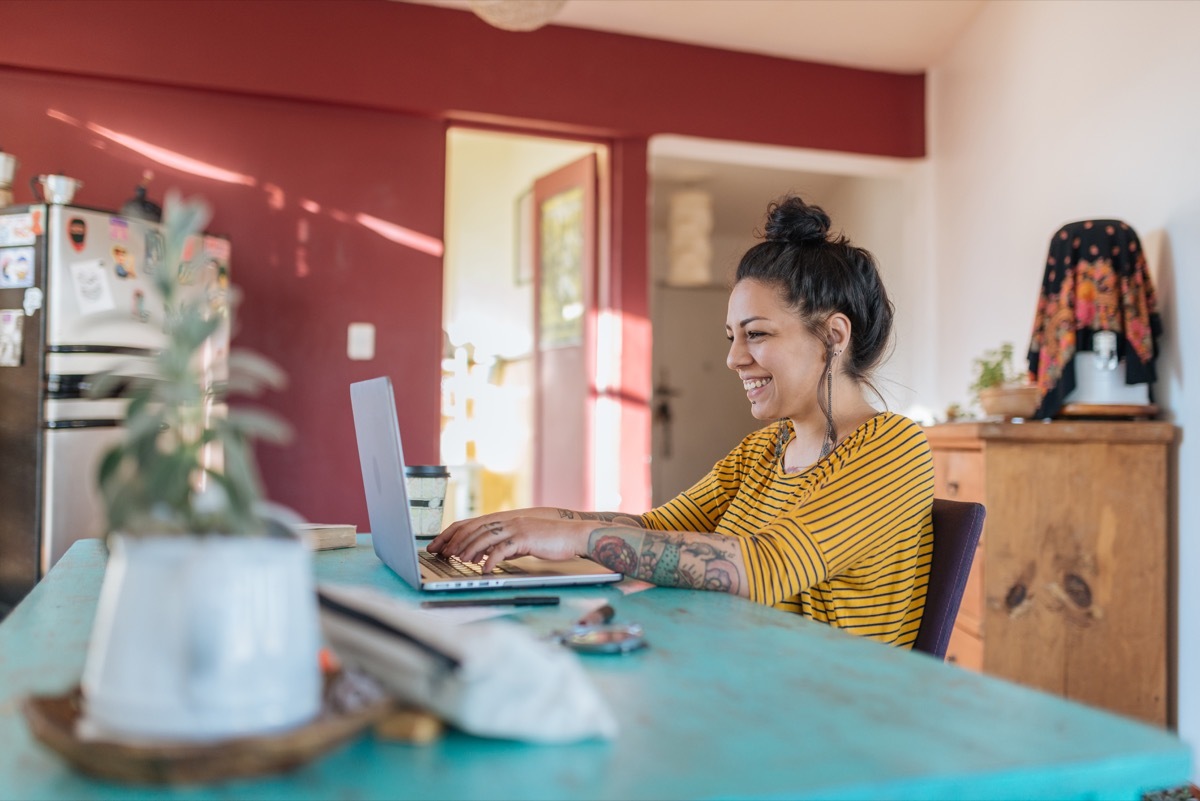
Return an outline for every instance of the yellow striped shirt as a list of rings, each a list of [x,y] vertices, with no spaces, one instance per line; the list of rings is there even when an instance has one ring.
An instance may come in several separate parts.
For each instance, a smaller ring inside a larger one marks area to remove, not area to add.
[[[649,529],[709,532],[738,537],[749,581],[751,599],[890,644],[910,648],[916,637],[924,605],[932,552],[933,467],[925,432],[910,419],[885,411],[869,419],[808,470],[787,475],[774,455],[779,425],[772,424],[749,435],[695,485],[667,503],[642,515]]]

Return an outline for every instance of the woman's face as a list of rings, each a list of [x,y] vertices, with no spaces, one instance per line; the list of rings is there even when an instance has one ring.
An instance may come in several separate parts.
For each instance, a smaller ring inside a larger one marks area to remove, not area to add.
[[[817,401],[818,386],[825,367],[826,346],[804,324],[794,311],[786,307],[773,287],[751,279],[744,279],[735,286],[729,299],[726,332],[730,345],[726,366],[737,373],[750,402],[752,415],[758,420],[772,420],[786,417],[795,420],[821,414]]]

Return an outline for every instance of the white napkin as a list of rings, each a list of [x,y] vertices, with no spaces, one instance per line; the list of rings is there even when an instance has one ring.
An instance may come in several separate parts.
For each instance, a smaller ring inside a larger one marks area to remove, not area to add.
[[[546,743],[564,743],[590,738],[613,738],[617,732],[616,719],[585,673],[575,653],[538,640],[522,627],[507,621],[489,621],[452,627],[411,605],[369,588],[321,583],[321,627],[331,648],[343,662],[375,677],[399,699],[430,710],[465,731],[482,736]]]

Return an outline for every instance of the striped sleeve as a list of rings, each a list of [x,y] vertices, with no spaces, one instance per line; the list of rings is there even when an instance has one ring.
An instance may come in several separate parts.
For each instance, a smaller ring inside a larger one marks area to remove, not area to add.
[[[712,533],[717,531],[718,527],[755,463],[759,460],[765,448],[773,448],[777,429],[772,424],[749,435],[694,485],[664,504],[643,514],[642,518],[647,528],[669,531],[690,531]]]

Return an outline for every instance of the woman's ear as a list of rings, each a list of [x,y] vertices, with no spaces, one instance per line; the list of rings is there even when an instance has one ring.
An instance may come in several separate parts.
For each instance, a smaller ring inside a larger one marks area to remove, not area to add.
[[[852,331],[852,325],[849,319],[845,314],[838,312],[831,315],[827,321],[828,340],[827,344],[834,351],[842,352],[846,351],[849,345]]]

